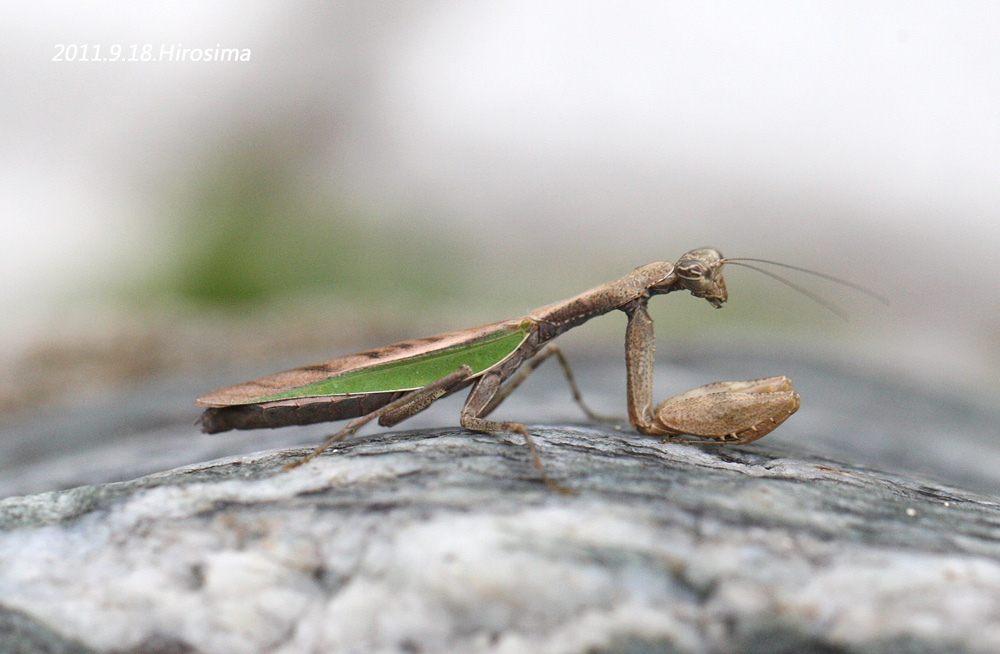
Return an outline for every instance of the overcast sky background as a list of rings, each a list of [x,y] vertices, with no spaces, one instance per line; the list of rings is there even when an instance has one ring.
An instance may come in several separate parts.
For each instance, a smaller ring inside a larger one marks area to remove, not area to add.
[[[214,156],[231,135],[273,129],[293,143],[288,153],[309,157],[308,186],[344,196],[384,225],[431,223],[454,232],[473,254],[498,265],[509,251],[528,282],[584,254],[607,259],[622,270],[711,243],[730,256],[762,256],[820,269],[883,289],[894,300],[890,311],[862,304],[859,322],[878,321],[893,357],[912,357],[941,368],[941,380],[996,388],[1000,354],[1000,3],[895,2],[540,2],[484,0],[394,3],[134,2],[3,2],[0,6],[0,125],[0,301],[7,307],[6,350],[37,336],[57,303],[94,293],[169,260],[170,207],[149,204],[170,191],[157,185]],[[60,44],[140,47],[250,50],[250,62],[54,62]]]

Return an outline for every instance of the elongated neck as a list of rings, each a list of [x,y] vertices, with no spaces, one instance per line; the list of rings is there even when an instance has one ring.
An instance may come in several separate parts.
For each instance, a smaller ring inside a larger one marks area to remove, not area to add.
[[[615,310],[647,293],[655,286],[655,293],[664,293],[674,289],[676,278],[673,264],[669,262],[656,262],[636,269],[622,278],[593,288],[569,299],[536,309],[529,314],[530,319],[547,324],[554,330],[553,337],[594,317]]]

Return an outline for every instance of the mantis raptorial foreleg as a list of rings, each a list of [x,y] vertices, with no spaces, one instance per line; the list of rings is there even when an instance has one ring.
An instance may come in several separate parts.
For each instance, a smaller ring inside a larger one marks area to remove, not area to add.
[[[626,332],[626,358],[628,373],[628,403],[630,422],[639,433],[664,436],[664,441],[695,443],[717,441],[738,444],[750,442],[768,434],[799,408],[799,398],[787,377],[773,377],[749,381],[712,383],[671,397],[652,408],[653,357],[654,340],[653,323],[643,302],[629,309],[629,323]],[[683,440],[675,437],[683,433],[709,440]]]
[[[369,422],[387,415],[392,416],[393,424],[418,413],[439,397],[467,380],[472,374],[472,369],[467,365],[462,365],[456,371],[421,388],[406,394],[378,409],[348,422],[345,427],[325,440],[308,455],[285,466],[285,470],[293,469],[310,461],[332,445],[348,437]]]
[[[689,434],[733,444],[744,444],[762,437],[774,429],[799,408],[799,396],[793,389],[788,377],[780,376],[740,382],[720,382],[706,385],[669,398],[657,406],[654,412],[659,429],[656,433],[664,436],[663,442],[703,443],[711,441],[697,441],[678,439],[676,435]]]
[[[627,405],[630,423],[634,429],[643,434],[650,434],[655,427],[652,409],[653,375],[655,338],[653,328],[653,322],[647,311],[645,303],[638,303],[628,311],[628,323],[626,331]]]

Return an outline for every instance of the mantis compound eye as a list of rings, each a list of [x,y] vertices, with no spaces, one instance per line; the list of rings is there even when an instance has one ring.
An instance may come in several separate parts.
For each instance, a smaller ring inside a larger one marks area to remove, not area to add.
[[[710,274],[710,269],[703,262],[695,260],[681,261],[677,267],[676,274],[684,280],[697,282],[705,280]]]

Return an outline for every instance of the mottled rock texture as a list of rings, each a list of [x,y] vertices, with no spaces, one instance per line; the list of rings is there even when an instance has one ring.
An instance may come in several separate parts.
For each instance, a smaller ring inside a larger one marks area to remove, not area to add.
[[[998,454],[982,436],[996,427],[994,411],[819,364],[756,365],[741,367],[762,374],[790,373],[803,396],[803,409],[775,434],[742,448],[664,444],[609,425],[553,426],[575,416],[555,373],[500,413],[528,418],[550,475],[577,492],[563,496],[541,485],[517,436],[472,434],[456,427],[369,433],[290,473],[280,469],[300,448],[234,456],[172,469],[177,457],[202,457],[241,439],[259,446],[261,435],[198,436],[190,422],[197,413],[158,412],[139,400],[131,413],[92,418],[112,432],[115,423],[133,425],[130,437],[35,458],[4,482],[14,493],[33,483],[24,469],[56,487],[81,480],[86,486],[8,497],[0,503],[0,652],[202,653],[327,652],[1000,652],[1000,511],[990,467]],[[661,388],[676,390],[735,375],[714,373],[710,358],[704,369],[667,368]],[[55,424],[70,432],[90,427],[73,416],[9,427],[12,443]],[[595,363],[580,377],[618,379],[623,372],[612,363]],[[426,419],[442,424],[457,423],[455,405]],[[549,405],[558,406],[563,420],[533,421]],[[598,384],[591,388],[599,409],[615,406]],[[298,431],[290,437],[306,442],[325,431]],[[168,470],[126,481],[108,480],[150,470]],[[972,455],[963,468],[950,445]]]

